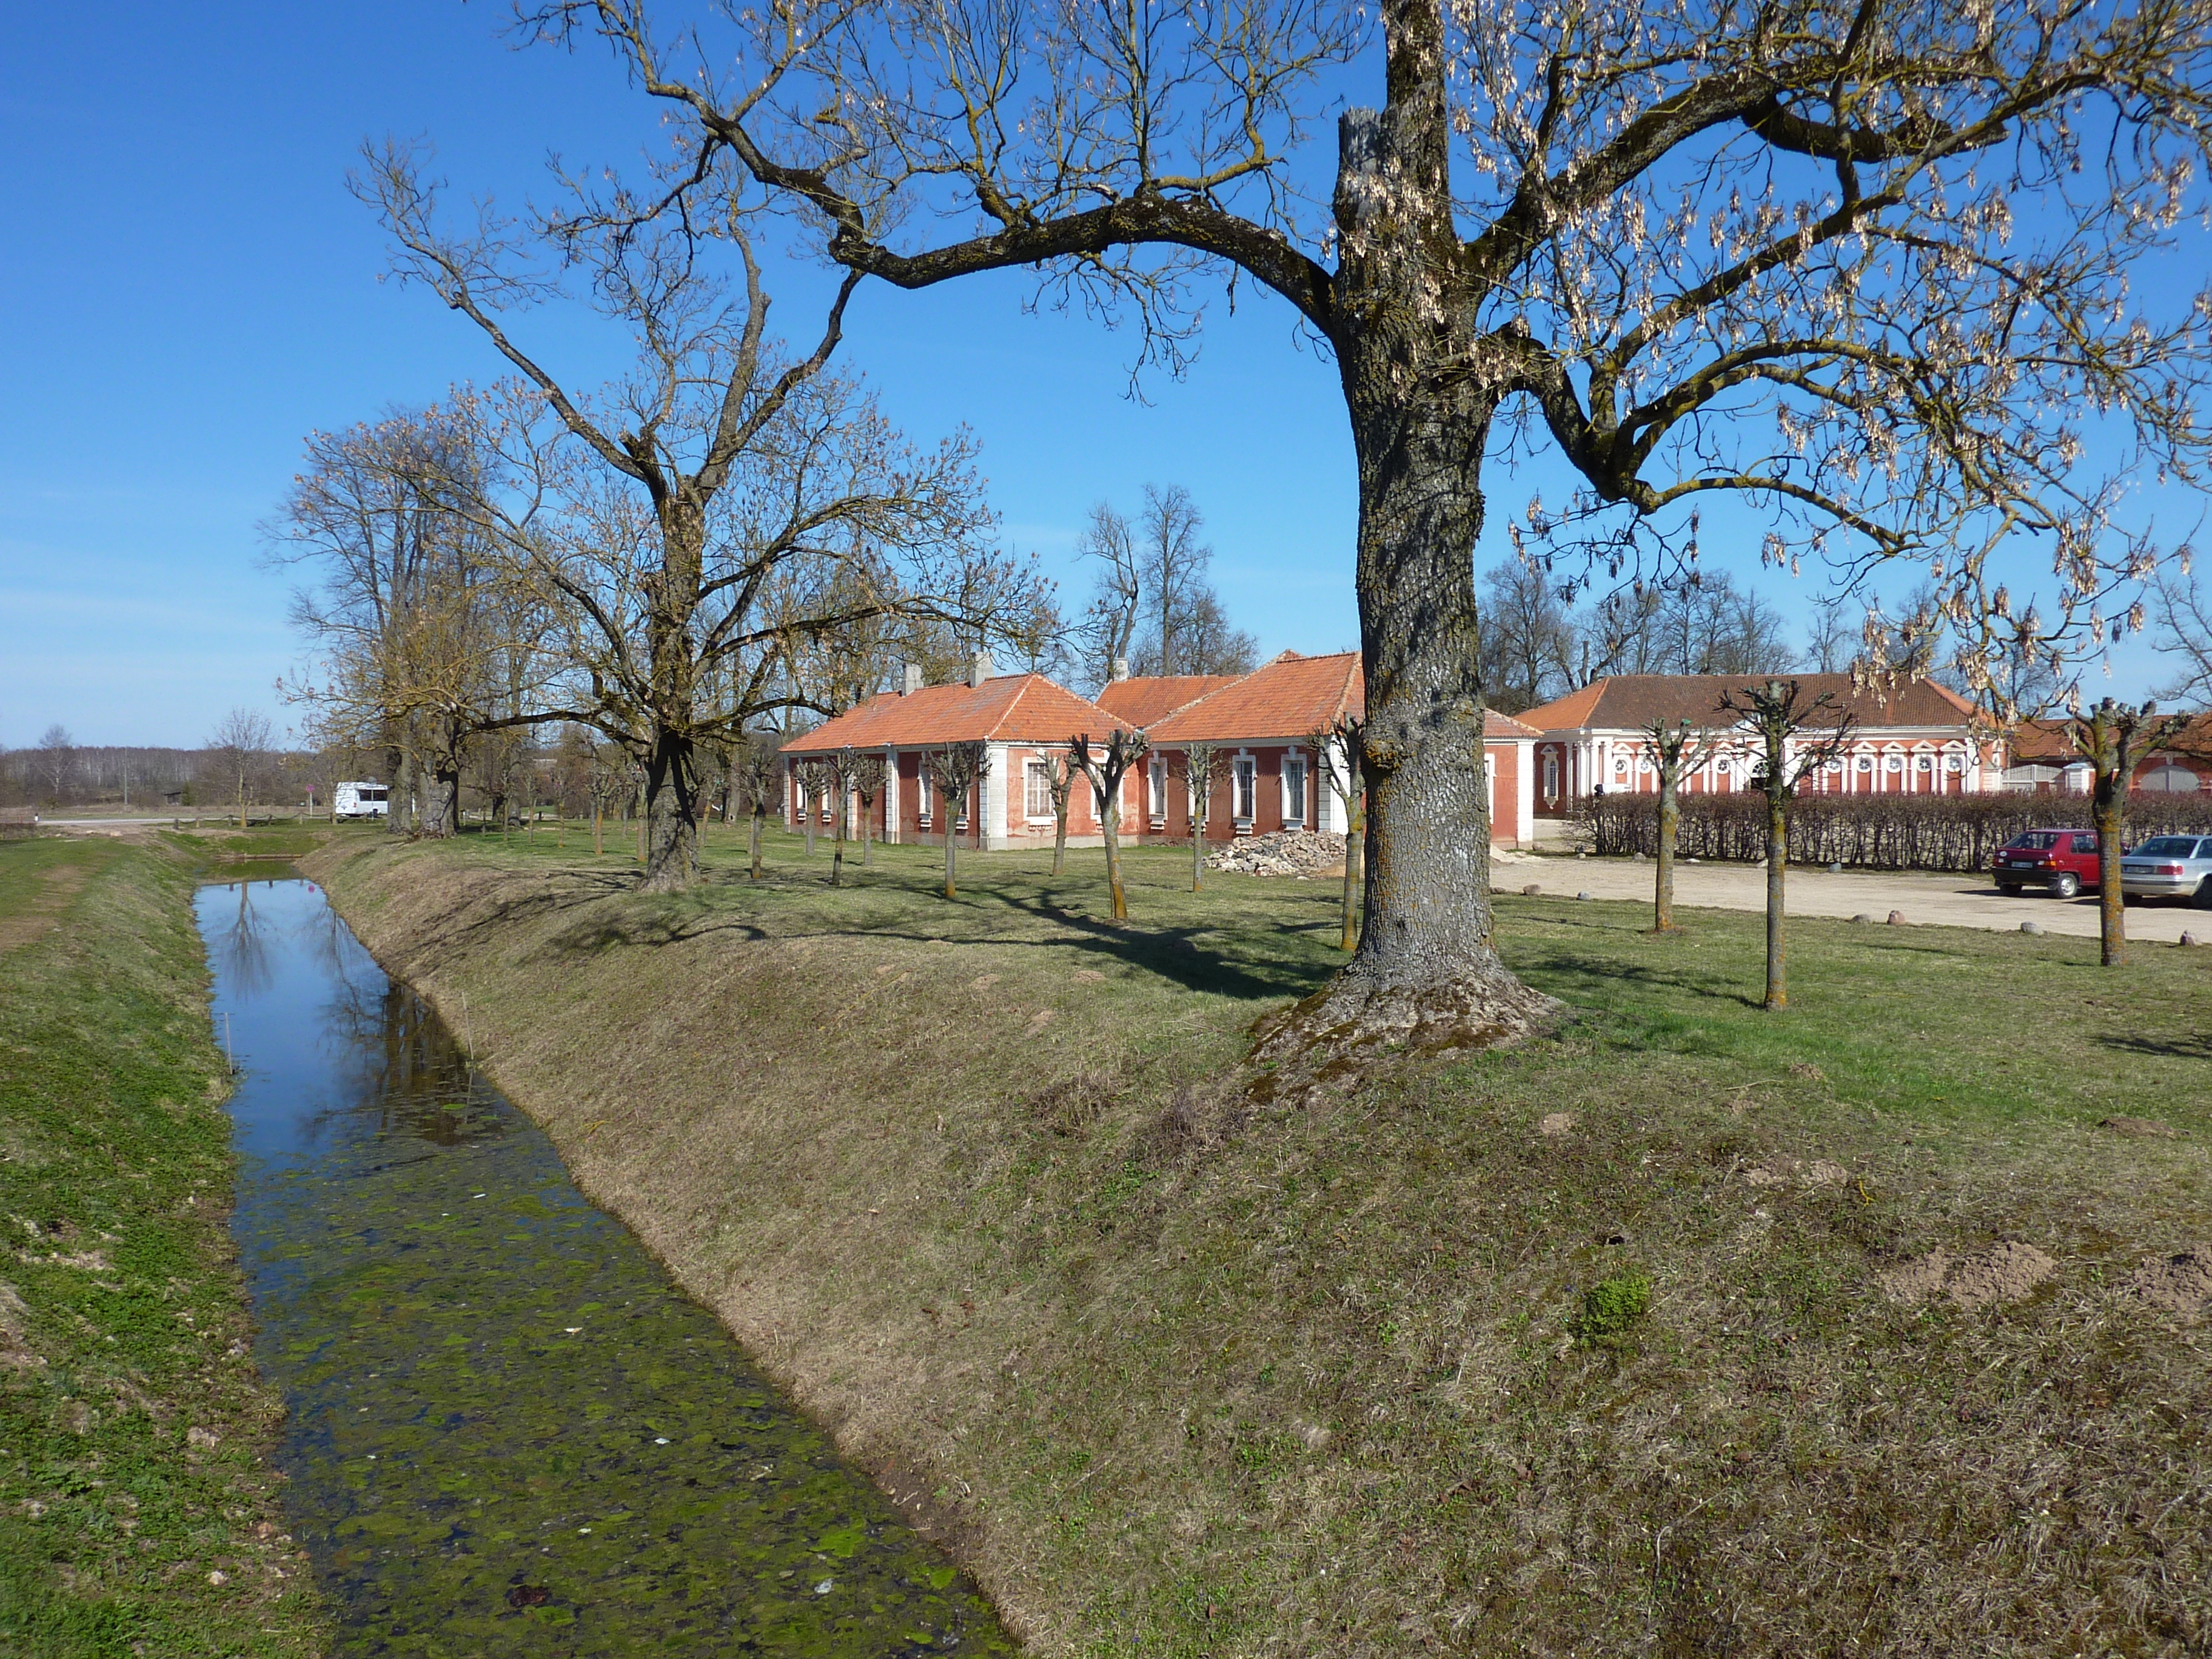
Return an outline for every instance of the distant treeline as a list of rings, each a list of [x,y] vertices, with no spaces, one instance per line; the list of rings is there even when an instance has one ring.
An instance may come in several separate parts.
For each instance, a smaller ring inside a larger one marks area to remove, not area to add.
[[[1994,851],[2026,830],[2044,827],[2089,827],[2088,802],[2082,796],[2008,793],[1961,795],[1801,795],[1792,805],[1789,855],[1794,862],[1888,870],[1971,871],[1985,869]],[[1682,795],[1677,854],[1716,861],[1759,861],[1765,856],[1766,805],[1764,795],[1747,793]],[[1576,814],[1580,837],[1600,854],[1656,854],[1657,798],[1650,794],[1607,794],[1582,798]],[[2126,823],[2130,844],[2160,833],[2212,834],[2212,795],[2139,792],[2130,795]]]

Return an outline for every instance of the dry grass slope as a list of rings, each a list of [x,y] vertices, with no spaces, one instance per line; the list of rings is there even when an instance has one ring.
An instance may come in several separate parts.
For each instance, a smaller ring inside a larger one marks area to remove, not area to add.
[[[1366,1086],[1255,1107],[1235,1083],[1249,1022],[1319,983],[1334,960],[1329,887],[1220,877],[1193,899],[1181,853],[1133,857],[1134,923],[1108,927],[1092,860],[1057,884],[1027,854],[963,860],[961,902],[931,897],[933,854],[891,848],[857,888],[834,894],[780,842],[769,884],[745,884],[722,849],[714,885],[679,899],[624,892],[624,865],[489,843],[441,850],[338,849],[319,868],[370,947],[468,1021],[493,1073],[556,1136],[585,1188],[620,1214],[894,1492],[958,1550],[1041,1654],[2200,1653],[2212,1639],[2212,1336],[2206,1322],[2212,954],[2162,951],[2106,975],[2081,942],[1800,923],[1790,1019],[1757,1012],[1758,918],[1692,913],[1685,939],[1650,940],[1635,907],[1501,900],[1508,958],[1581,1017],[1556,1036]],[[2116,1114],[2172,1135],[2100,1128]]]

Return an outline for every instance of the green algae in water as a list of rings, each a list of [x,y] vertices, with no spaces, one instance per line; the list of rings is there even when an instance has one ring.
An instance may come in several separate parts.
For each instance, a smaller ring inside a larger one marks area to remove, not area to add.
[[[200,916],[245,1075],[231,1104],[243,1161],[234,1228],[254,1295],[259,1364],[289,1399],[282,1463],[294,1528],[332,1600],[345,1656],[746,1654],[841,1656],[1015,1653],[981,1595],[756,1374],[717,1321],[680,1292],[626,1230],[581,1198],[545,1136],[471,1075],[420,999],[386,979],[307,882],[203,890]]]

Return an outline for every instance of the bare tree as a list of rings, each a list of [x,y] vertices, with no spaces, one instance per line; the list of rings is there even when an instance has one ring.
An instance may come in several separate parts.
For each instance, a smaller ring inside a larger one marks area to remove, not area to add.
[[[1076,626],[1079,665],[1093,690],[1112,680],[1125,669],[1132,656],[1146,590],[1146,561],[1127,522],[1109,502],[1095,504],[1077,547],[1078,558],[1095,567],[1093,592]]]
[[[1506,559],[1484,574],[1483,586],[1488,603],[1482,614],[1479,637],[1482,657],[1482,683],[1488,706],[1512,714],[1547,702],[1568,688],[1565,683],[1577,630],[1552,578],[1532,559],[1522,556]]]
[[[235,794],[240,830],[248,826],[248,791],[268,757],[272,730],[268,717],[246,708],[234,708],[221,720],[205,746],[208,758]]]
[[[1213,793],[1225,775],[1230,753],[1222,746],[1212,743],[1197,742],[1184,745],[1183,767],[1193,846],[1192,892],[1201,890],[1206,848],[1205,830],[1208,824]]]
[[[1058,296],[1137,314],[1145,359],[1185,360],[1197,267],[1228,268],[1281,298],[1333,355],[1359,467],[1358,586],[1367,674],[1368,920],[1355,960],[1279,1034],[1273,1052],[1395,1031],[1427,1042],[1497,1041],[1551,1018],[1553,1006],[1510,976],[1492,949],[1473,550],[1492,440],[1552,440],[1581,481],[1563,509],[1530,506],[1532,536],[1596,542],[1604,560],[1682,557],[1685,522],[1706,495],[1732,491],[1775,512],[1769,560],[1923,561],[1962,615],[1968,670],[2006,635],[2090,649],[2148,553],[2110,526],[2115,480],[2155,467],[2194,483],[2207,438],[2195,415],[2208,344],[2197,315],[2126,286],[2138,261],[2172,248],[2205,155],[2212,44],[2197,1],[1937,0],[1917,9],[1738,3],[1557,8],[1528,0],[1384,0],[1376,8],[1385,106],[1339,116],[1332,211],[1321,215],[1305,149],[1372,41],[1367,7],[1338,0],[1252,9],[1170,0],[1138,10],[794,0],[660,28],[645,0],[532,0],[525,11],[548,39],[596,31],[679,120],[665,210],[710,221],[746,180],[780,192],[811,216],[833,260],[907,289],[1027,266]],[[2006,575],[2057,564],[2047,609],[2014,601]],[[2100,422],[2094,463],[2078,440],[2087,418]]]
[[[814,853],[818,802],[827,786],[827,766],[822,759],[805,757],[792,761],[789,770],[799,793],[806,856],[811,860]]]
[[[325,650],[321,673],[286,687],[289,696],[313,706],[320,738],[361,748],[382,748],[390,791],[389,831],[439,837],[457,832],[462,771],[471,737],[515,707],[535,670],[533,608],[492,586],[486,544],[471,516],[486,466],[465,419],[434,407],[308,437],[307,462],[277,517],[263,529],[278,562],[313,562],[319,580],[293,596],[293,624]],[[503,757],[478,756],[498,773]]]
[[[47,785],[49,798],[56,805],[61,803],[74,768],[76,748],[74,738],[66,727],[58,722],[49,725],[36,745],[37,768]]]
[[[1137,672],[1164,675],[1248,672],[1256,665],[1257,646],[1252,636],[1232,628],[1214,588],[1206,578],[1214,551],[1199,538],[1205,520],[1187,489],[1180,484],[1162,487],[1146,483],[1140,515],[1143,599],[1153,616],[1156,635],[1131,652]]]
[[[1847,753],[1853,733],[1853,720],[1832,691],[1809,695],[1800,680],[1771,679],[1723,693],[1719,708],[1740,716],[1759,742],[1762,762],[1752,785],[1767,796],[1765,1010],[1779,1011],[1787,1007],[1785,884],[1790,811],[1800,784]]]
[[[1808,634],[1807,658],[1813,671],[1824,673],[1846,672],[1852,665],[1858,633],[1847,620],[1847,599],[1839,596],[1815,601],[1813,622]]]
[[[1682,779],[1710,759],[1719,746],[1718,734],[1704,728],[1693,728],[1686,719],[1671,726],[1661,720],[1644,728],[1644,755],[1656,771],[1658,781],[1656,861],[1653,933],[1662,935],[1676,930],[1673,917],[1674,865],[1680,816],[1680,793]]]
[[[732,200],[703,221],[682,213],[653,219],[621,182],[575,186],[564,210],[521,225],[483,214],[471,228],[448,229],[413,153],[392,146],[370,155],[356,191],[374,206],[395,238],[397,274],[425,283],[481,330],[520,378],[465,402],[482,447],[498,458],[475,502],[478,528],[506,557],[507,580],[557,620],[562,675],[514,723],[581,722],[623,744],[646,770],[647,889],[680,890],[697,877],[698,746],[770,713],[809,704],[784,671],[795,649],[874,619],[909,613],[960,622],[951,595],[963,587],[1012,603],[1034,580],[988,545],[992,524],[965,434],[925,451],[904,445],[858,384],[828,372],[857,273],[840,285],[811,350],[786,357],[766,333],[769,303],[744,204]],[[627,378],[593,398],[571,392],[508,333],[508,313],[566,290],[538,270],[547,258],[585,276],[587,302],[633,332],[639,356]],[[727,280],[715,268],[718,249],[735,255]]]
[[[1128,771],[1140,761],[1148,745],[1144,732],[1115,731],[1095,750],[1087,735],[1079,734],[1070,739],[1068,751],[1071,763],[1084,775],[1093,791],[1108,869],[1110,915],[1115,921],[1127,920],[1128,910],[1121,869],[1119,835],[1121,785]]]
[[[2098,838],[2100,865],[2100,963],[2108,967],[2124,966],[2126,953],[2124,897],[2121,884],[2127,797],[2136,761],[2160,746],[2185,723],[2185,716],[2157,714],[2152,702],[2131,708],[2106,696],[2085,713],[2077,708],[2066,723],[2074,748],[2093,766],[2092,820]]]
[[[1358,900],[1364,844],[1365,790],[1361,770],[1362,741],[1361,722],[1347,713],[1340,714],[1329,728],[1312,733],[1307,740],[1315,751],[1321,780],[1339,801],[1346,825],[1346,854],[1341,899],[1341,949],[1354,951],[1358,941]]]
[[[860,807],[859,824],[864,867],[872,867],[872,834],[875,804],[883,793],[888,771],[883,755],[872,752],[856,752],[848,749],[844,769]]]
[[[1029,763],[1041,769],[1055,823],[1055,836],[1051,873],[1056,877],[1063,872],[1070,807],[1076,782],[1080,775],[1066,754],[1048,750]]]
[[[2159,696],[2201,708],[2212,708],[2212,601],[2185,562],[2177,569],[2160,573],[2154,586],[2157,635],[2154,647],[2175,661],[2176,677],[2159,689]]]
[[[945,862],[945,897],[957,898],[956,858],[957,818],[969,808],[971,794],[975,796],[973,825],[979,850],[983,844],[984,832],[981,784],[989,770],[989,744],[982,740],[969,740],[948,744],[925,756],[922,767],[942,798]]]
[[[748,735],[740,739],[732,757],[732,775],[735,791],[749,816],[749,878],[757,881],[763,876],[763,830],[771,801],[775,798],[779,783],[776,752],[758,737]]]

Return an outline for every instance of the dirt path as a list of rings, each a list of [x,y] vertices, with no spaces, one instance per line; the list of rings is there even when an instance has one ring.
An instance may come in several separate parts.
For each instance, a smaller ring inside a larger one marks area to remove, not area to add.
[[[2039,895],[2009,896],[1998,893],[1985,878],[1912,872],[1830,872],[1824,868],[1792,866],[1788,878],[1789,908],[1793,915],[1844,918],[1865,914],[1879,923],[1898,910],[1908,924],[1948,926],[2009,932],[2033,920],[2048,933],[2094,938],[2099,931],[2099,914],[2094,892],[2066,902]],[[1596,899],[1650,899],[1654,872],[1650,861],[1496,852],[1493,856],[1492,884],[1510,892],[1535,883],[1548,895],[1587,893]],[[1761,910],[1765,904],[1765,869],[1761,865],[1678,865],[1676,878],[1677,907]],[[2130,940],[2175,943],[2185,931],[2212,941],[2212,913],[2167,900],[2129,906],[2126,927]]]

